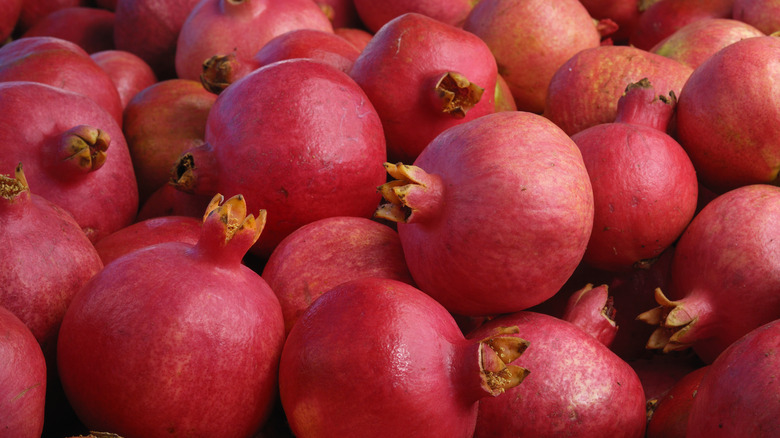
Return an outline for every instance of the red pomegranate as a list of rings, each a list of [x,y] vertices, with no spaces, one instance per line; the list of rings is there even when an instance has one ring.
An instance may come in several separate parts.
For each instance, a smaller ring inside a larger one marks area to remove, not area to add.
[[[177,76],[182,79],[198,80],[201,74],[203,64],[213,56],[234,54],[239,62],[246,62],[263,46],[274,37],[294,29],[306,28],[332,32],[333,28],[329,20],[316,3],[310,0],[201,0],[194,7],[182,25],[176,45],[175,62]]]
[[[45,36],[63,39],[75,43],[90,54],[98,51],[114,49],[113,35],[114,31],[114,13],[108,10],[92,7],[78,6],[62,8],[43,17],[20,36],[22,37]]]
[[[196,218],[201,218],[204,210],[209,204],[211,197],[182,192],[169,184],[165,184],[151,194],[140,206],[136,221],[142,221],[148,219],[167,216],[184,216]]]
[[[757,28],[767,35],[780,31],[780,1],[774,0],[733,0],[732,18],[749,24]]]
[[[732,8],[735,0],[651,0],[646,7],[642,6],[640,17],[629,38],[629,44],[644,50],[649,50],[659,42],[684,26],[699,19],[710,18],[730,18],[732,14]]]
[[[382,120],[389,156],[392,161],[413,161],[432,139],[447,128],[464,123],[495,111],[494,96],[497,72],[496,61],[485,42],[472,33],[417,13],[407,13],[390,21],[378,31],[356,60],[350,74],[366,93]]]
[[[312,222],[301,227],[289,235],[274,249],[263,269],[262,275],[279,299],[285,319],[285,327],[288,333],[303,312],[324,293],[341,283],[357,278],[368,277],[390,278],[410,284],[414,284],[405,262],[400,240],[396,231],[384,224],[362,217],[331,217]]]
[[[0,3],[0,41],[5,41],[10,37],[11,37],[20,16],[22,8],[23,0],[2,0]]]
[[[21,320],[8,310],[0,305],[0,361],[3,365],[0,369],[0,429],[4,436],[18,438],[41,438],[44,421],[44,406],[46,402],[47,368],[41,349],[32,333]]]
[[[380,119],[367,96],[348,75],[327,64],[305,59],[297,59],[272,64],[259,69],[230,86],[219,95],[208,115],[204,144],[191,149],[179,158],[172,176],[174,185],[181,190],[203,195],[215,193],[244,194],[250,199],[250,208],[262,206],[269,211],[264,237],[252,251],[266,258],[281,240],[302,225],[325,217],[344,216],[370,217],[381,200],[376,188],[387,180],[382,164],[387,157]]]
[[[720,50],[703,63],[693,72],[680,93],[677,114],[677,138],[691,158],[701,182],[711,190],[720,193],[745,185],[762,183],[777,184],[780,167],[780,94],[776,92],[776,85],[780,78],[780,36],[762,36],[740,40]]]
[[[711,363],[725,348],[752,329],[780,317],[780,254],[775,250],[780,231],[776,220],[780,207],[780,187],[756,184],[738,188],[721,195],[707,204],[693,220],[677,243],[671,266],[671,287],[667,294],[656,288],[657,307],[641,314],[639,319],[657,327],[647,343],[648,347],[672,351],[691,347],[707,363]]]
[[[130,52],[119,50],[105,50],[90,54],[91,58],[109,75],[117,89],[123,109],[125,109],[129,101],[139,92],[157,83],[157,79],[155,73],[145,61],[136,55]]]
[[[698,391],[699,384],[705,373],[709,370],[709,366],[703,366],[689,372],[677,381],[665,394],[650,402],[648,417],[649,417],[646,438],[685,438],[687,425],[691,407]]]
[[[265,213],[262,209],[256,218],[248,213],[242,196],[234,196],[220,205],[222,197],[217,195],[208,208],[199,240],[194,246],[179,242],[162,243],[134,251],[109,263],[80,290],[67,311],[61,327],[58,345],[58,363],[60,378],[68,399],[81,420],[91,430],[108,430],[124,436],[162,437],[170,435],[247,437],[258,431],[267,419],[276,398],[278,363],[284,341],[284,327],[278,300],[261,277],[241,263],[242,257],[259,237],[263,227]]]
[[[122,256],[138,249],[165,242],[181,242],[193,245],[198,242],[201,232],[201,219],[187,216],[163,216],[139,221],[120,229],[100,240],[94,245],[104,265]]]
[[[524,311],[508,314],[488,321],[467,336],[472,340],[480,339],[502,327],[516,327],[519,334],[530,343],[529,349],[515,362],[531,372],[521,385],[507,390],[503,397],[480,399],[475,438],[488,437],[492,438],[525,436],[532,437],[554,436],[601,437],[644,437],[646,419],[645,399],[640,380],[632,368],[594,337],[569,322],[545,314]]]
[[[334,33],[345,39],[362,51],[368,43],[373,38],[373,34],[361,28],[355,28],[342,27],[338,28],[334,28]]]
[[[470,12],[478,2],[473,0],[399,0],[391,2],[378,2],[370,0],[353,0],[356,9],[361,22],[372,32],[376,33],[383,26],[394,19],[407,13],[417,13],[431,18],[439,22],[460,27]]]
[[[36,82],[14,81],[0,83],[0,129],[0,172],[10,173],[20,162],[24,163],[28,181],[33,192],[57,204],[69,212],[93,242],[131,223],[138,209],[138,195],[132,164],[121,129],[112,117],[92,100],[82,95]]]
[[[469,437],[473,436],[479,400],[495,396],[497,403],[510,402],[501,394],[520,383],[528,371],[513,364],[529,345],[510,327],[493,330],[478,338],[465,339],[452,316],[437,302],[411,285],[391,279],[360,278],[343,283],[322,295],[301,315],[286,340],[280,363],[279,380],[281,401],[293,434],[299,437],[361,437],[381,431],[384,436],[417,436]]]
[[[0,82],[17,81],[28,81],[41,83],[81,94],[93,100],[114,117],[117,124],[122,126],[122,102],[116,87],[107,73],[80,47],[72,42],[52,37],[30,37],[18,39],[0,47]]]
[[[584,257],[586,262],[600,269],[614,271],[626,271],[657,257],[677,240],[694,215],[698,197],[698,184],[694,167],[683,148],[666,132],[676,104],[674,93],[661,93],[646,79],[628,86],[618,103],[617,116],[615,122],[596,125],[578,132],[571,137],[580,149],[593,188],[594,204],[593,230]]]
[[[393,180],[379,188],[387,202],[377,210],[376,216],[396,222],[408,267],[418,287],[431,295],[453,313],[469,316],[491,315],[521,310],[540,303],[554,295],[572,274],[582,258],[593,223],[593,194],[587,172],[576,144],[556,126],[541,116],[521,111],[506,111],[482,117],[448,129],[434,139],[412,165],[387,163],[386,167]]]
[[[486,43],[495,57],[500,74],[506,80],[520,110],[540,113],[544,110],[546,94],[551,78],[560,66],[579,51],[600,46],[601,36],[596,24],[579,0],[560,0],[553,2],[546,0],[481,0],[476,4],[463,25],[464,30],[474,33]]]
[[[617,30],[608,36],[618,44],[625,45],[634,28],[637,24],[641,13],[640,8],[640,0],[580,0],[592,17],[599,20],[610,19],[617,25]]]
[[[40,20],[52,13],[64,8],[86,6],[89,0],[22,0],[22,9],[16,27],[18,32],[24,32]]]
[[[21,163],[16,168],[14,177],[0,176],[0,246],[8,256],[0,258],[0,306],[10,311],[23,321],[38,341],[51,369],[55,371],[56,346],[59,327],[64,314],[74,296],[87,281],[104,267],[95,248],[71,215],[55,204],[37,194],[31,193]]]
[[[582,50],[567,61],[555,72],[549,86],[543,115],[563,129],[567,134],[572,135],[586,128],[602,123],[611,123],[616,119],[618,101],[628,85],[646,77],[657,90],[673,91],[678,97],[683,86],[693,70],[677,61],[630,46],[603,45],[599,47]]]
[[[594,287],[591,283],[587,285],[570,296],[561,318],[573,324],[593,336],[605,346],[610,347],[617,333],[618,329],[614,319],[617,310],[613,307],[613,297],[609,295],[608,286],[604,284]]]

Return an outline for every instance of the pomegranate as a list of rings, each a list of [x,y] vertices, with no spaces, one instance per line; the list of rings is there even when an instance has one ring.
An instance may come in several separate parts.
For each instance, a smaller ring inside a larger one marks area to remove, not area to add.
[[[227,55],[216,55],[205,62],[200,79],[206,89],[214,93],[218,94],[232,83],[258,68],[271,63],[283,60],[301,58],[312,59],[326,63],[348,74],[360,52],[353,44],[331,32],[312,29],[296,29],[277,36],[268,41],[252,58],[244,61],[240,60],[234,52]]]
[[[740,40],[718,51],[696,69],[681,91],[677,112],[677,138],[690,156],[701,182],[715,192],[721,193],[747,184],[770,183],[777,184],[780,167],[780,95],[777,91],[777,83],[780,79],[780,36],[761,36]]]
[[[50,14],[58,10],[69,7],[87,6],[88,0],[23,0],[21,13],[16,26],[18,32],[22,33],[34,25],[39,21]]]
[[[241,264],[242,257],[261,234],[266,212],[260,209],[257,218],[247,212],[244,197],[237,195],[220,204],[223,198],[218,194],[208,207],[199,240],[194,246],[180,242],[162,243],[134,251],[111,262],[81,289],[67,311],[61,327],[58,348],[58,367],[64,390],[78,416],[90,430],[109,430],[124,436],[158,437],[171,435],[248,437],[259,430],[271,411],[277,392],[277,368],[284,340],[284,327],[279,303],[271,290],[258,274]]]
[[[485,42],[474,34],[417,13],[407,13],[390,21],[378,31],[356,60],[350,74],[366,93],[382,119],[389,157],[393,161],[413,161],[432,139],[447,128],[464,123],[495,111],[494,96],[497,72],[496,61]]]
[[[613,305],[613,298],[609,295],[608,286],[603,284],[594,288],[592,284],[588,284],[570,296],[561,318],[573,324],[593,336],[608,348],[617,334],[618,328],[614,319],[616,311]]]
[[[288,31],[303,28],[315,29],[329,32],[333,31],[331,23],[316,3],[310,0],[201,0],[193,8],[181,28],[176,45],[175,62],[177,76],[182,79],[198,80],[201,74],[203,63],[213,56],[234,54],[239,62],[246,62],[272,38]]]
[[[18,438],[41,438],[43,430],[47,372],[46,362],[36,339],[26,325],[10,311],[0,305],[0,361],[3,365],[0,369],[0,426],[3,436]]]
[[[160,80],[171,79],[176,76],[175,63],[176,43],[182,26],[192,9],[200,0],[116,0],[114,38],[115,49],[132,52],[148,63]]]
[[[709,370],[709,366],[702,366],[689,372],[682,377],[663,395],[649,402],[648,424],[646,438],[686,438],[686,429],[691,407],[697,394],[699,385],[704,374]]]
[[[629,38],[629,43],[639,49],[648,50],[665,38],[684,26],[699,19],[710,18],[730,18],[732,14],[732,8],[735,0],[651,0],[646,7],[642,6],[640,17]]]
[[[358,48],[361,52],[368,43],[373,37],[374,35],[361,28],[353,28],[342,27],[338,28],[334,28],[334,33],[340,36],[348,41]]]
[[[417,13],[432,18],[437,21],[454,26],[461,26],[470,12],[478,2],[473,0],[398,0],[391,2],[378,2],[370,0],[352,0],[362,23],[372,32],[376,33],[382,26],[396,18],[407,13]]]
[[[683,148],[666,131],[676,103],[674,94],[659,94],[650,82],[645,79],[628,86],[624,95],[619,99],[616,122],[596,125],[578,132],[571,137],[580,149],[593,188],[594,206],[593,228],[584,258],[587,263],[604,270],[625,271],[656,257],[675,242],[693,217],[698,200],[698,184],[694,167]]]
[[[749,331],[780,316],[780,259],[775,242],[780,238],[776,220],[780,207],[780,187],[756,184],[738,188],[721,195],[707,204],[693,220],[678,242],[672,262],[670,299],[660,288],[656,290],[657,307],[641,314],[638,318],[657,327],[648,341],[648,347],[672,351],[691,347],[706,363],[710,363],[728,346]]]
[[[0,246],[8,256],[0,258],[0,306],[12,312],[25,323],[40,344],[45,356],[54,370],[57,337],[60,323],[70,302],[82,286],[103,267],[99,255],[81,228],[68,213],[55,204],[36,194],[31,193],[21,163],[16,168],[14,177],[0,176]]]
[[[123,109],[127,107],[128,102],[139,92],[157,83],[156,75],[149,65],[138,56],[130,52],[119,50],[106,50],[93,53],[89,56],[107,73],[114,83],[120,96],[120,99]]]
[[[80,47],[72,42],[52,37],[30,37],[18,39],[0,47],[0,82],[17,81],[28,81],[42,83],[84,95],[92,99],[111,115],[121,127],[122,121],[122,102],[116,87],[107,73]]]
[[[282,239],[301,226],[318,219],[334,216],[370,217],[381,199],[375,188],[387,180],[382,164],[387,157],[380,119],[367,96],[348,75],[327,64],[305,59],[295,59],[268,65],[255,71],[232,85],[219,95],[208,115],[204,144],[190,149],[179,158],[172,176],[174,185],[181,190],[202,195],[215,193],[243,194],[270,212],[263,239],[253,248],[253,253],[267,258],[273,249]]]
[[[771,437],[780,435],[780,419],[777,414],[780,404],[777,394],[780,393],[780,382],[777,378],[777,370],[780,365],[778,353],[780,346],[780,319],[775,319],[752,330],[736,341],[718,356],[701,379],[691,406],[685,437],[694,438],[707,437],[711,438],[740,436],[763,437]]]
[[[379,188],[387,201],[376,211],[378,217],[396,222],[408,267],[417,285],[443,304],[451,312],[469,316],[490,315],[521,310],[540,303],[554,295],[572,274],[582,258],[593,225],[593,195],[586,169],[576,144],[557,127],[546,119],[533,113],[507,111],[488,115],[448,129],[434,139],[412,165],[386,163],[386,168],[393,180]]]
[[[544,436],[611,437],[643,437],[646,423],[644,393],[639,379],[633,369],[594,337],[569,322],[548,315],[526,311],[509,314],[490,320],[468,335],[468,340],[480,339],[502,327],[516,327],[521,336],[529,342],[530,348],[515,362],[531,372],[521,385],[507,390],[504,397],[480,399],[475,437],[540,437]]]
[[[495,108],[495,112],[506,111],[516,111],[518,108],[508,84],[504,78],[499,74],[497,77],[497,82],[494,95]]]
[[[647,78],[656,90],[673,91],[678,97],[683,86],[693,70],[677,61],[630,46],[603,45],[595,48],[584,49],[569,59],[555,72],[549,86],[543,115],[561,127],[567,134],[572,135],[586,128],[602,123],[611,123],[616,119],[618,101],[628,85]]]
[[[474,431],[478,401],[492,395],[499,404],[507,400],[499,394],[519,384],[527,374],[527,370],[512,364],[528,346],[515,329],[506,327],[488,332],[481,338],[466,340],[451,315],[436,301],[412,286],[396,280],[365,277],[342,283],[322,295],[302,314],[287,337],[280,362],[279,381],[281,401],[293,434],[299,437],[364,437],[368,431],[392,431],[392,436],[426,436],[471,437]]]
[[[279,299],[285,320],[285,327],[288,333],[303,312],[321,295],[339,284],[355,278],[366,277],[390,278],[407,283],[413,283],[404,259],[402,247],[397,232],[388,226],[362,217],[331,217],[312,222],[301,227],[285,238],[273,251],[263,269],[262,275]]]
[[[155,191],[144,201],[139,210],[136,221],[141,221],[152,218],[168,216],[184,216],[196,218],[201,218],[204,210],[208,205],[211,199],[210,197],[203,195],[197,195],[180,191],[171,185],[165,184]]]
[[[6,41],[11,37],[22,10],[22,0],[2,0],[0,3],[0,41]]]
[[[733,0],[732,18],[754,26],[767,35],[775,32],[780,31],[780,1],[776,0]]]
[[[578,0],[481,0],[476,4],[463,25],[464,30],[474,33],[487,44],[495,57],[499,71],[508,84],[519,110],[542,113],[548,86],[553,75],[564,62],[583,49],[600,46],[601,36],[596,25],[586,9]]]
[[[580,0],[591,16],[599,20],[609,19],[617,25],[617,30],[608,36],[617,44],[625,45],[627,41],[638,21],[641,13],[640,8],[641,0]]]
[[[104,265],[132,251],[163,242],[181,242],[193,245],[197,243],[201,232],[201,220],[187,216],[165,216],[142,220],[116,231],[97,242],[94,245]]]
[[[722,18],[707,18],[694,21],[684,26],[655,45],[650,51],[676,60],[695,69],[704,61],[721,49],[744,38],[763,36],[763,32],[748,24],[737,20]]]
[[[69,7],[57,10],[43,17],[23,33],[20,37],[44,36],[55,37],[75,43],[90,54],[98,51],[114,49],[113,37],[114,27],[114,13],[104,9],[80,6],[82,7]]]
[[[171,169],[184,151],[203,143],[207,118],[217,96],[207,91],[199,82],[185,79],[167,79],[151,85],[137,93],[128,103],[125,109],[123,128],[137,178],[137,182],[141,203],[145,203],[153,193],[169,182]],[[198,204],[196,216],[201,216],[213,193],[209,195],[203,204]]]
[[[358,27],[362,24],[358,16],[353,0],[315,0],[315,1],[331,22],[333,28],[346,27]]]
[[[122,131],[113,118],[92,100],[82,95],[36,82],[13,81],[0,83],[0,129],[0,172],[10,172],[23,161],[32,191],[67,210],[93,242],[131,223],[138,209],[138,194],[131,161]]]

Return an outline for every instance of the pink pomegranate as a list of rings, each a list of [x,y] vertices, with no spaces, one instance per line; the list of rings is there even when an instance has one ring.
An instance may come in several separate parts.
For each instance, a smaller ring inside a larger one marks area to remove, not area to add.
[[[641,0],[579,0],[593,18],[600,20],[609,19],[617,25],[617,30],[608,36],[616,43],[624,45],[627,41],[638,21],[641,13],[640,8]]]
[[[141,221],[152,218],[168,216],[184,216],[196,218],[201,218],[204,210],[210,202],[211,198],[205,195],[199,195],[183,192],[168,184],[165,184],[150,195],[140,206],[136,221]]]
[[[752,330],[736,341],[718,356],[701,379],[691,406],[685,437],[694,438],[706,437],[713,438],[740,436],[763,437],[771,437],[780,435],[780,419],[777,414],[780,404],[777,395],[780,391],[780,382],[777,378],[777,370],[780,365],[778,353],[780,346],[780,319],[775,319]]]
[[[136,55],[130,52],[119,50],[106,50],[93,53],[89,56],[107,73],[114,83],[120,96],[121,103],[124,109],[132,98],[141,91],[157,83],[156,75],[149,65],[142,59]]]
[[[553,2],[546,0],[481,0],[476,4],[463,25],[464,30],[474,33],[488,45],[496,59],[498,70],[506,81],[520,110],[541,113],[544,109],[547,90],[552,76],[561,65],[581,50],[600,46],[601,36],[596,24],[579,0],[560,0]]]
[[[0,41],[6,41],[11,37],[20,16],[22,8],[22,0],[0,0]]]
[[[45,17],[54,12],[64,8],[86,6],[89,0],[24,0],[22,3],[22,8],[17,25],[17,31],[24,32]]]
[[[90,54],[98,51],[114,49],[113,35],[114,31],[114,13],[104,9],[82,6],[59,9],[49,14],[39,20],[22,34],[21,37],[44,36],[55,37],[75,43]]]
[[[193,245],[198,242],[201,232],[201,219],[187,216],[163,216],[139,221],[120,229],[100,240],[94,245],[104,265],[124,255],[136,250],[160,243],[169,242],[181,242]]]
[[[24,322],[38,341],[53,371],[55,362],[57,336],[61,320],[73,297],[88,280],[104,267],[99,255],[80,227],[66,211],[48,200],[31,192],[21,164],[16,167],[14,178],[0,175],[0,245],[8,256],[0,258],[0,306],[12,312]]]
[[[131,223],[138,209],[138,194],[132,165],[122,131],[113,118],[92,100],[82,95],[36,82],[14,81],[0,83],[0,114],[5,115],[0,120],[0,173],[10,173],[22,161],[33,192],[57,204],[70,213],[93,242]]]
[[[407,264],[417,285],[444,305],[451,312],[467,316],[490,315],[522,310],[542,302],[554,295],[572,274],[582,258],[593,224],[593,194],[587,172],[576,144],[558,128],[543,117],[528,112],[506,111],[485,116],[444,131],[425,149],[413,164],[386,164],[387,171],[394,179],[379,188],[387,202],[376,211],[378,217],[397,222]]]
[[[730,18],[732,14],[732,8],[735,0],[653,0],[646,2],[649,6],[643,7],[640,17],[629,38],[629,43],[640,49],[649,50],[659,42],[684,26],[699,19],[710,18]]]
[[[676,60],[694,69],[711,56],[721,49],[742,39],[760,36],[764,36],[764,33],[749,24],[736,20],[724,18],[704,18],[687,24],[659,42],[649,50],[652,52]]]
[[[115,48],[136,54],[150,65],[158,78],[162,80],[175,78],[176,74],[175,65],[176,43],[182,26],[192,9],[200,0],[116,0],[114,38]]]
[[[0,82],[17,81],[28,81],[41,83],[81,94],[93,100],[112,116],[121,128],[122,122],[122,106],[121,99],[115,85],[107,73],[80,47],[72,42],[52,37],[31,37],[18,39],[0,47]]]
[[[619,100],[616,120],[612,123],[599,124],[573,134],[572,139],[579,147],[593,187],[594,205],[593,230],[583,259],[600,270],[627,271],[658,256],[675,242],[693,217],[698,200],[698,184],[694,168],[684,149],[666,132],[676,104],[674,93],[661,92],[645,79],[629,86]]]
[[[529,348],[515,363],[529,369],[530,373],[521,385],[507,390],[505,396],[494,398],[480,399],[475,437],[488,437],[493,438],[526,436],[531,437],[554,436],[601,437],[628,437],[643,438],[645,429],[645,399],[641,383],[633,369],[594,337],[569,322],[545,314],[523,311],[509,314],[490,320],[467,336],[472,340],[480,339],[503,327],[516,327],[519,334],[529,342]]]
[[[412,286],[392,279],[360,278],[343,283],[326,292],[303,313],[288,335],[280,362],[279,381],[281,401],[293,434],[300,437],[362,437],[380,430],[395,436],[426,436],[469,437],[473,436],[479,400],[496,396],[497,403],[510,402],[501,394],[520,383],[529,371],[513,364],[528,346],[516,329],[508,327],[483,332],[484,336],[466,340],[453,318],[440,304]]]
[[[570,296],[561,318],[573,324],[594,337],[607,347],[611,345],[617,333],[618,329],[614,319],[617,310],[613,307],[614,300],[609,294],[608,286],[604,284],[594,287],[591,283],[587,285]]]
[[[241,264],[242,257],[259,237],[264,223],[265,211],[260,209],[257,218],[247,212],[246,203],[240,194],[223,202],[218,194],[207,209],[198,243],[167,242],[140,249],[114,260],[85,285],[68,308],[61,327],[58,348],[59,373],[66,395],[79,417],[90,430],[109,430],[124,436],[160,437],[175,434],[191,436],[252,436],[266,421],[276,399],[278,362],[284,341],[284,327],[280,307],[273,292],[258,274]]]
[[[313,60],[297,59],[272,64],[259,69],[233,84],[220,94],[209,113],[206,127],[205,144],[192,148],[179,158],[172,176],[174,185],[183,191],[204,195],[213,193],[246,194],[252,208],[262,206],[270,212],[263,239],[252,249],[254,253],[266,258],[281,240],[299,227],[315,220],[335,216],[370,217],[382,198],[375,189],[387,180],[382,164],[387,157],[380,119],[367,96],[349,76],[334,67]]]
[[[414,284],[405,262],[400,240],[396,231],[384,224],[362,217],[331,217],[312,222],[301,227],[285,238],[273,251],[263,269],[262,275],[279,299],[285,319],[285,327],[288,332],[306,309],[325,292],[341,283],[360,277],[371,277],[388,278]]]
[[[178,37],[175,56],[176,73],[180,79],[199,80],[204,62],[216,55],[234,54],[239,62],[246,62],[272,38],[290,30],[306,28],[332,32],[333,28],[329,20],[316,3],[311,0],[201,0],[196,4],[183,24]]]
[[[389,156],[392,161],[413,161],[432,139],[447,128],[464,123],[495,111],[494,96],[497,72],[496,61],[485,42],[474,34],[417,13],[407,13],[388,22],[373,38],[354,63],[350,75],[365,91],[382,120]]]
[[[702,366],[689,372],[677,381],[666,393],[650,402],[648,417],[649,417],[646,438],[685,438],[688,420],[692,404],[698,392],[698,388],[702,378],[709,369],[709,366]]]
[[[648,347],[672,351],[691,347],[707,363],[711,363],[725,348],[752,329],[780,317],[780,259],[775,243],[780,238],[776,220],[780,207],[780,187],[756,184],[742,187],[720,195],[701,210],[680,238],[672,262],[670,299],[660,288],[656,290],[656,299],[659,306],[640,315],[640,319],[657,327],[648,341]]]
[[[124,124],[123,128],[137,178],[140,199],[143,203],[157,190],[168,183],[171,171],[178,158],[183,152],[204,142],[204,138],[208,114],[216,99],[216,95],[207,91],[199,82],[185,79],[168,79],[156,83],[142,90],[129,101],[124,113]],[[198,207],[196,216],[200,216],[211,198],[210,193],[206,202]]]
[[[563,129],[567,134],[572,135],[586,128],[602,123],[612,123],[616,118],[618,101],[628,85],[647,78],[655,89],[674,92],[677,96],[693,70],[677,61],[630,46],[603,45],[599,47],[582,50],[567,61],[555,72],[549,86],[543,115]]]
[[[376,33],[382,26],[396,18],[407,13],[417,13],[431,18],[439,22],[454,26],[461,26],[470,12],[478,2],[473,0],[399,0],[391,2],[380,2],[369,0],[353,0],[356,10],[361,21],[371,32]]]
[[[0,428],[4,436],[19,438],[41,438],[44,421],[44,407],[46,400],[47,368],[40,346],[29,329],[18,317],[0,305],[0,361],[3,365],[0,369]]]
[[[713,191],[720,193],[743,185],[762,183],[777,184],[780,167],[780,96],[776,91],[776,85],[780,78],[780,36],[760,36],[741,40],[721,49],[696,69],[680,93],[677,114],[677,138],[691,158],[701,182]]]
[[[749,24],[757,28],[767,35],[775,32],[780,31],[780,1],[776,0],[733,0],[732,18]]]

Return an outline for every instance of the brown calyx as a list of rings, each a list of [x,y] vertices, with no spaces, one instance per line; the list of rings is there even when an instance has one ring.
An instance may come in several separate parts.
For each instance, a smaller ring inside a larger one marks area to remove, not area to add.
[[[485,88],[472,83],[462,74],[455,72],[446,72],[437,82],[435,88],[435,95],[443,113],[448,114],[456,118],[464,118],[469,110],[480,101]]]
[[[528,341],[514,335],[518,334],[520,329],[516,326],[511,327],[498,327],[496,335],[480,341],[480,364],[483,381],[483,386],[491,395],[496,396],[502,394],[507,390],[519,385],[529,373],[529,370],[511,363],[522,355],[529,345]]]
[[[651,335],[646,345],[647,349],[660,349],[664,352],[683,350],[691,346],[690,342],[685,341],[685,337],[695,327],[698,317],[690,315],[688,311],[680,301],[671,301],[665,296],[660,288],[655,288],[655,299],[660,306],[638,315],[637,319],[651,325],[658,326]]]
[[[22,168],[22,163],[19,163],[15,169],[15,174],[14,178],[9,177],[4,175],[0,175],[0,197],[9,200],[17,198],[20,194],[29,190],[29,186]]]
[[[66,131],[60,138],[59,149],[59,153],[63,162],[67,163],[72,169],[76,170],[80,173],[88,173],[97,170],[102,167],[106,160],[106,152],[110,144],[110,137],[106,131],[86,125],[80,125]]]
[[[200,80],[205,89],[210,92],[215,94],[219,94],[231,84],[234,82],[234,72],[237,61],[235,53],[231,53],[226,55],[215,55],[207,59],[202,66],[202,72],[200,76]]]

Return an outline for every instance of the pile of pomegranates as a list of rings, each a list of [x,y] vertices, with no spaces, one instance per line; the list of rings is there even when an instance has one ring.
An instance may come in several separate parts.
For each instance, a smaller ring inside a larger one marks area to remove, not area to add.
[[[780,341],[780,0],[0,0],[0,438],[39,438],[580,437],[780,437]]]

